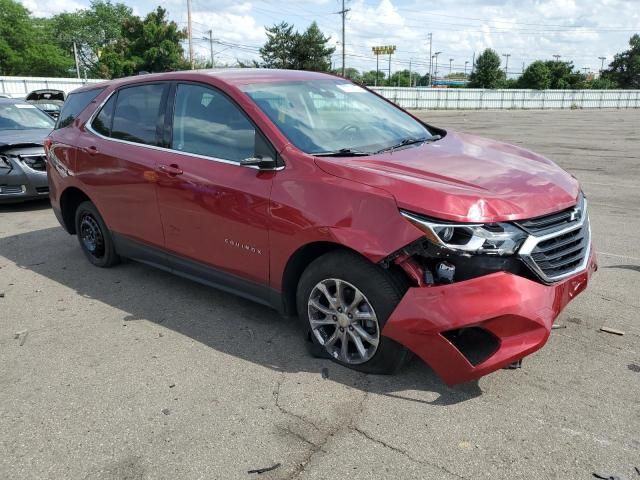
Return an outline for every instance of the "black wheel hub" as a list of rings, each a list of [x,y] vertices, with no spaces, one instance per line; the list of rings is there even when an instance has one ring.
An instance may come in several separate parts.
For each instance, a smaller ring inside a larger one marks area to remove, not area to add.
[[[96,258],[102,258],[105,252],[104,239],[103,233],[96,219],[89,212],[82,215],[80,222],[80,237],[82,244],[86,251]]]

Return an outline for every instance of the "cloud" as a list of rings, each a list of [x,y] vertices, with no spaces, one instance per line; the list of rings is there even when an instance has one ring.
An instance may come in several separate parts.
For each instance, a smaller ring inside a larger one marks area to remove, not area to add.
[[[640,21],[639,0],[442,0],[426,3],[422,0],[347,0],[346,5],[350,10],[347,19],[346,37],[347,65],[369,70],[375,68],[375,60],[370,46],[395,44],[398,52],[392,57],[392,69],[407,68],[410,59],[413,67],[423,72],[429,70],[428,33],[433,33],[433,51],[441,51],[447,67],[449,58],[454,58],[453,69],[460,69],[486,47],[494,48],[501,54],[510,53],[509,67],[515,73],[535,59],[551,59],[553,54],[560,54],[564,60],[573,60],[577,67],[599,68],[598,56],[606,55],[610,61],[614,54],[627,48],[628,40]],[[223,41],[252,46],[254,50],[239,47],[220,52],[220,58],[230,61],[237,57],[244,59],[257,58],[256,48],[265,41],[264,26],[285,21],[302,30],[315,20],[337,49],[333,60],[341,62],[341,18],[336,13],[342,6],[337,0],[290,0],[278,3],[265,0],[216,0],[192,0],[195,44],[198,55],[208,56],[208,44],[200,39],[212,28],[214,37]],[[66,10],[70,11],[89,5],[89,0],[20,0],[37,15],[49,15]],[[162,4],[181,27],[186,26],[185,0],[164,0]],[[123,0],[141,16],[156,7],[157,0]]]

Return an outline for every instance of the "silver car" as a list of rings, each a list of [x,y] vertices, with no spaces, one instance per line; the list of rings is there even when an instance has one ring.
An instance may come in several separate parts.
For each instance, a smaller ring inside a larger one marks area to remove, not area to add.
[[[0,204],[9,203],[48,197],[49,190],[46,169],[46,159],[43,147],[43,141],[52,129],[55,123],[53,119],[33,105],[19,100],[4,98],[0,98]]]

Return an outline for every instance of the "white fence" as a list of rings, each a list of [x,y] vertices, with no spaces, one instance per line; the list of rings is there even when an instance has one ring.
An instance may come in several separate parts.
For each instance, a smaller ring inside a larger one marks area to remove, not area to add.
[[[375,91],[404,108],[413,109],[545,109],[594,108],[640,108],[640,90],[533,90],[511,89],[492,90],[460,88],[433,88],[419,87],[415,88],[403,87],[374,87]]]
[[[16,98],[24,98],[29,92],[39,89],[53,89],[62,90],[67,93],[87,83],[97,83],[103,81],[99,79],[88,79],[88,80],[73,78],[56,78],[34,77],[22,77],[0,76],[0,95]]]
[[[640,90],[522,90],[518,89],[492,90],[459,88],[393,87],[373,87],[376,91],[404,108],[415,109],[558,109],[581,108],[640,108]],[[14,77],[0,76],[0,95],[23,98],[32,90],[47,88],[63,90],[67,93],[87,83],[96,83],[103,80],[94,79],[23,77]]]

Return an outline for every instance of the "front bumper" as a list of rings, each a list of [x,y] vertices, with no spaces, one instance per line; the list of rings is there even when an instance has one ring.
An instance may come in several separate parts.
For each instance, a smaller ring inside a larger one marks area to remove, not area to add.
[[[597,269],[595,255],[591,253],[586,269],[558,283],[547,285],[506,272],[499,272],[448,285],[410,288],[385,324],[382,334],[405,346],[421,358],[448,384],[463,383],[480,377],[501,368],[530,354],[543,347],[549,336],[553,322],[568,303],[585,289],[592,273]],[[495,340],[495,345],[479,363],[472,362],[467,352],[450,340],[450,332],[472,327],[482,330],[489,337]]]
[[[41,198],[48,198],[49,190],[46,171],[40,171],[31,169],[14,159],[9,159],[12,163],[12,170],[0,169],[0,204],[19,202]]]

